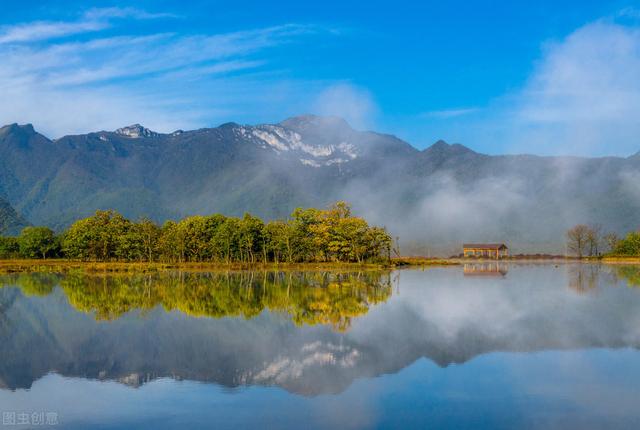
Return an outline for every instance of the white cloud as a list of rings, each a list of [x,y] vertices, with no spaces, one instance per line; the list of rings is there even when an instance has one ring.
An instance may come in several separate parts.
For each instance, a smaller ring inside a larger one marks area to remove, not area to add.
[[[523,90],[508,97],[508,109],[513,109],[507,136],[519,148],[539,153],[610,154],[614,151],[621,155],[628,155],[638,150],[640,130],[640,29],[610,22],[599,21],[578,29],[563,40],[548,45],[540,62]]]
[[[99,21],[59,22],[50,22],[40,21],[27,24],[21,24],[3,28],[0,33],[0,44],[35,41],[44,40],[64,36],[101,30],[108,27],[108,23]]]
[[[180,16],[169,13],[153,13],[131,7],[110,7],[106,8],[93,8],[86,11],[83,15],[85,19],[94,20],[116,18],[152,19],[169,18],[177,18]]]
[[[0,32],[0,44],[32,42],[58,38],[79,34],[99,31],[110,27],[110,20],[118,18],[147,19],[155,19],[160,18],[175,17],[175,15],[162,13],[151,13],[141,10],[133,8],[124,8],[113,7],[109,8],[93,8],[84,13],[80,19],[74,22],[60,22],[38,21],[1,27]]]
[[[313,112],[320,115],[337,116],[347,120],[351,126],[361,129],[371,127],[378,112],[378,108],[371,94],[365,89],[346,83],[331,85],[319,93],[311,108]]]
[[[455,109],[451,109],[437,110],[425,112],[419,115],[420,117],[431,118],[445,119],[454,118],[471,114],[476,112],[480,109],[476,108],[457,108]]]
[[[640,9],[632,7],[628,7],[619,11],[617,15],[620,17],[626,18],[630,18],[635,19],[640,18]]]
[[[261,79],[246,77],[242,73],[264,73],[266,61],[259,57],[267,50],[315,33],[317,29],[311,26],[291,24],[220,34],[183,35],[172,33],[155,33],[133,37],[113,27],[120,35],[103,38],[99,31],[112,25],[111,20],[120,18],[147,19],[160,18],[166,14],[152,14],[132,8],[91,9],[74,22],[36,22],[7,27],[0,31],[0,92],[13,103],[0,105],[0,123],[31,122],[40,131],[52,137],[101,129],[113,129],[130,123],[139,122],[161,131],[206,126],[216,118],[233,116],[233,110],[243,111],[242,104],[263,103],[261,88],[268,85],[273,77],[265,76]],[[82,41],[62,38],[77,33],[87,33]]]

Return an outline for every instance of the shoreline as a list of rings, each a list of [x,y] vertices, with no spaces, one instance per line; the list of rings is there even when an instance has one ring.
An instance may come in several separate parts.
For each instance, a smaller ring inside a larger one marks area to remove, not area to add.
[[[570,257],[538,258],[533,256],[529,258],[525,257],[494,259],[436,258],[416,257],[400,257],[392,258],[389,264],[377,263],[312,262],[298,263],[236,263],[202,262],[166,263],[156,262],[101,262],[77,261],[62,259],[20,259],[0,260],[0,274],[23,273],[65,273],[75,271],[82,271],[88,273],[149,273],[173,271],[199,272],[216,271],[370,271],[389,270],[416,267],[435,267],[458,266],[466,264],[516,263],[533,264],[560,264],[583,263],[618,265],[640,265],[640,257],[619,257],[585,258],[581,259]]]
[[[151,273],[173,271],[199,272],[218,271],[352,271],[370,271],[391,270],[404,265],[391,260],[390,264],[376,263],[311,262],[299,263],[237,263],[203,262],[166,263],[156,262],[103,262],[77,261],[62,259],[15,259],[11,260],[0,260],[0,274],[23,273],[65,273],[75,271],[83,271],[87,273]],[[428,266],[459,264],[438,260],[421,261],[420,266]]]
[[[352,269],[363,270],[381,270],[393,268],[394,265],[374,264],[338,263],[234,263],[200,262],[167,263],[155,262],[105,262],[77,261],[61,259],[50,259],[46,260],[38,259],[0,260],[0,274],[36,272],[63,273],[74,271],[83,271],[89,273],[152,273],[178,270],[183,271],[203,272],[208,271],[239,271],[262,270],[298,270],[305,271],[334,270],[339,271]]]
[[[597,261],[607,264],[620,264],[622,265],[627,264],[631,265],[640,264],[640,257],[604,257],[601,259]]]

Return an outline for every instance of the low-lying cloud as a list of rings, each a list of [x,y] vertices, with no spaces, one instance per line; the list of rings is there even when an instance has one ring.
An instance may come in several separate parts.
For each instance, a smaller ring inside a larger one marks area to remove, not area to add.
[[[339,83],[328,87],[320,92],[311,106],[312,112],[320,115],[335,116],[340,117],[346,120],[354,127],[358,129],[365,129],[373,126],[375,118],[378,113],[378,108],[371,93],[365,89],[348,83]]]

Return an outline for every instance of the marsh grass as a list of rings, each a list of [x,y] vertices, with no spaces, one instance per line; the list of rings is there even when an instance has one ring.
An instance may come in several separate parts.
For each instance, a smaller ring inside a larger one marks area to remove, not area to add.
[[[612,256],[608,256],[600,259],[601,262],[609,264],[629,264],[636,265],[640,264],[640,257],[628,257]]]
[[[391,265],[395,267],[406,266],[437,266],[454,265],[458,265],[462,263],[456,259],[434,258],[422,257],[414,256],[416,257],[395,257],[391,259]]]
[[[261,270],[296,271],[319,271],[378,270],[392,268],[394,264],[389,264],[327,263],[295,263],[291,264],[285,263],[227,263],[205,262],[184,263],[132,262],[92,262],[57,259],[41,260],[16,259],[12,260],[0,260],[0,274],[17,273],[65,273],[75,271],[90,273],[151,273],[176,270],[194,272]]]

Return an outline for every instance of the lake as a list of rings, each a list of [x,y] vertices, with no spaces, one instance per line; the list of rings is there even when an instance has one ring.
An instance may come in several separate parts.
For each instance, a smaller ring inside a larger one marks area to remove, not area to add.
[[[259,428],[312,429],[335,428],[640,428],[640,267],[579,264],[509,264],[499,263],[379,272],[341,273],[306,272],[170,273],[151,275],[21,274],[0,276],[0,409],[4,428]]]

